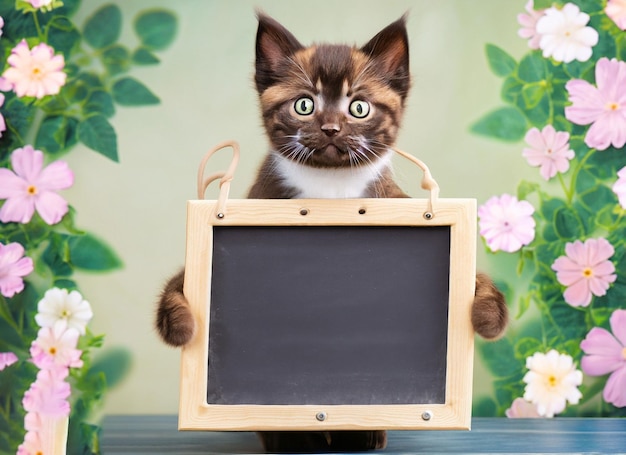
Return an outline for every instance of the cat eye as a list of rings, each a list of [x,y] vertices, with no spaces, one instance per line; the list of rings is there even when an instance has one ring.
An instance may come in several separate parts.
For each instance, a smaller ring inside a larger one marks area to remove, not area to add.
[[[313,113],[314,107],[314,103],[312,99],[307,97],[303,97],[298,99],[295,103],[294,108],[297,113],[301,115],[309,115]]]
[[[364,101],[359,100],[355,100],[349,105],[349,110],[352,115],[357,118],[363,118],[367,117],[370,111],[370,107],[368,103]]]

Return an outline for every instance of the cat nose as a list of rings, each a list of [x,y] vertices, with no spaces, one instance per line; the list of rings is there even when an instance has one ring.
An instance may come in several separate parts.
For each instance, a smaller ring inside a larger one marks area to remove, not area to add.
[[[324,131],[327,136],[331,137],[337,134],[340,130],[340,126],[336,123],[326,123],[328,124],[323,124],[321,127],[322,131]]]

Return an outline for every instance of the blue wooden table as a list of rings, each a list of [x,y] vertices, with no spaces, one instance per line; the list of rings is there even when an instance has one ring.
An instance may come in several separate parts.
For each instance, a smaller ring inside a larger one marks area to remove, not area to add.
[[[626,454],[626,419],[580,419],[568,418],[540,419],[473,418],[472,431],[390,431],[387,449],[369,454],[429,454],[489,454],[498,453],[509,454],[534,453],[549,454],[558,453],[581,454]],[[103,420],[102,454],[174,454],[178,455],[195,454],[251,454],[264,453],[254,433],[196,432],[177,432],[177,416],[108,416]]]

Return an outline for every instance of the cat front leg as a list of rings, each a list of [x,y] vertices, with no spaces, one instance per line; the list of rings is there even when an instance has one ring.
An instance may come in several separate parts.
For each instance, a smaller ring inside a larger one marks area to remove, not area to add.
[[[476,291],[471,314],[471,319],[474,330],[482,337],[488,340],[495,340],[499,338],[503,335],[508,324],[508,309],[503,295],[497,288],[491,279],[486,274],[478,274],[476,278]]]
[[[190,342],[196,331],[196,325],[188,302],[183,293],[184,275],[184,269],[169,279],[162,291],[158,302],[156,318],[156,327],[159,334],[163,341],[167,344],[176,347],[183,346]]]

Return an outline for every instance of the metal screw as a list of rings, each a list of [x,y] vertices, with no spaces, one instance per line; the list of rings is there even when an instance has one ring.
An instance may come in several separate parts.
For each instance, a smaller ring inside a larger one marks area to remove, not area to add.
[[[364,208],[360,208],[358,212],[358,213],[362,215],[366,213],[366,209]]]
[[[433,417],[433,415],[431,411],[424,411],[421,416],[423,420],[428,421]]]
[[[435,216],[430,212],[425,212],[423,216],[426,220],[430,220]]]
[[[222,212],[218,213],[216,214],[218,215],[216,215],[218,219],[223,219],[225,217],[224,213],[220,213]]]
[[[324,412],[318,412],[315,417],[316,417],[317,420],[321,422],[321,421],[325,421],[327,417],[327,414]]]
[[[300,215],[305,216],[309,213],[308,209],[306,209],[304,208],[300,210]]]

